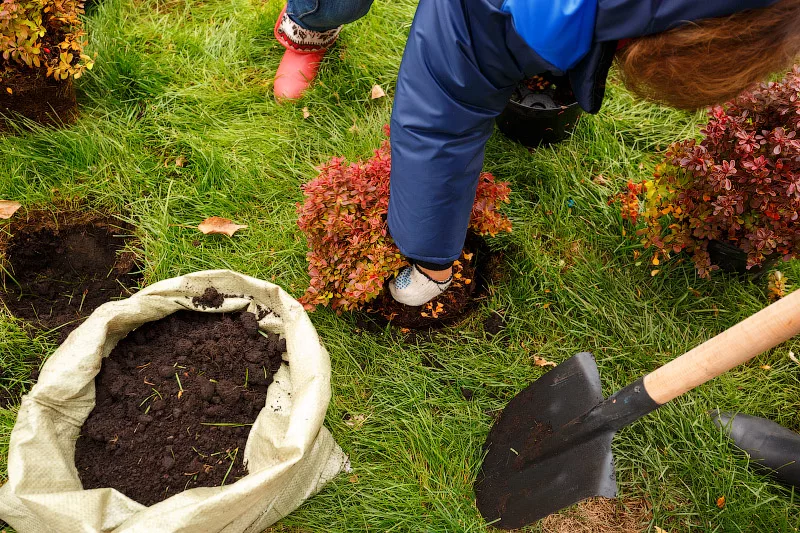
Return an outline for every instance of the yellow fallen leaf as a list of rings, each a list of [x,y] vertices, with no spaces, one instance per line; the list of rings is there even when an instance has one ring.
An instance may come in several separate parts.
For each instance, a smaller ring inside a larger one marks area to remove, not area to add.
[[[311,115],[309,111],[308,107],[303,107],[302,110],[302,114],[304,119],[306,119],[310,117]]]
[[[548,303],[543,304],[542,308],[546,309],[550,307],[551,303],[548,302]]]
[[[656,270],[652,270],[651,272],[651,276],[655,276],[661,271],[657,269]]]
[[[356,482],[357,484],[359,480],[357,475],[355,474],[354,474],[349,478],[349,482],[355,484]]]
[[[175,166],[178,167],[183,168],[187,162],[187,158],[182,155],[175,159]]]
[[[0,219],[9,219],[21,206],[20,202],[5,200],[0,200]]]
[[[724,508],[726,501],[724,494],[723,496],[720,496],[716,501],[716,503],[717,507],[721,509]]]
[[[381,98],[386,96],[384,90],[377,84],[372,87],[371,94],[371,99],[376,99]]]
[[[535,366],[545,367],[546,366],[550,366],[554,367],[558,365],[557,364],[553,362],[548,361],[542,357],[534,356],[534,362]]]
[[[772,367],[769,365],[763,365],[759,368],[766,370],[770,370]]]
[[[474,254],[472,253],[464,253],[463,256],[465,260],[469,261],[473,258]]]
[[[206,219],[198,225],[198,229],[205,234],[224,234],[230,237],[240,229],[244,229],[248,227],[247,225],[239,225],[232,222],[231,220],[214,216]]]
[[[670,533],[666,530],[664,530],[664,529],[657,526],[655,526],[655,533]]]
[[[660,262],[658,258],[659,257],[653,257],[652,262],[653,265],[657,266],[661,263]]]
[[[9,87],[6,87],[6,91],[10,94],[13,94],[13,90]]]

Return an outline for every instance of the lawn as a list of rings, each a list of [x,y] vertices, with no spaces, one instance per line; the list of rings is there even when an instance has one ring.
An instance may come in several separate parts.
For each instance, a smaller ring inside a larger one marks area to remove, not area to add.
[[[354,466],[272,530],[276,532],[488,532],[474,505],[472,489],[492,415],[547,369],[534,365],[534,355],[558,363],[580,351],[594,352],[607,395],[759,310],[768,303],[765,279],[754,283],[721,274],[699,280],[690,263],[675,261],[659,266],[655,276],[645,251],[609,200],[628,181],[648,177],[668,143],[697,135],[701,117],[637,102],[614,82],[600,115],[584,117],[571,141],[530,152],[496,134],[489,143],[484,169],[511,183],[513,233],[490,241],[503,260],[499,276],[474,313],[460,323],[410,341],[394,327],[366,330],[354,315],[318,310],[310,316],[331,356],[333,395],[325,422]],[[0,138],[0,196],[32,207],[77,200],[90,207],[119,213],[134,226],[145,284],[202,269],[227,268],[274,282],[299,298],[307,284],[304,240],[295,223],[301,184],[316,176],[314,167],[332,156],[365,159],[379,144],[390,117],[394,82],[414,8],[412,0],[377,0],[369,16],[347,27],[323,66],[318,83],[301,103],[278,105],[271,96],[271,80],[283,51],[271,35],[281,1],[215,0],[97,0],[87,14],[91,53],[97,53],[95,69],[78,83],[81,118],[66,129],[40,129]],[[800,509],[793,492],[750,470],[745,459],[711,423],[705,411],[716,407],[766,417],[799,431],[800,367],[786,356],[799,344],[794,340],[695,390],[620,432],[614,440],[620,499],[648,503],[643,531],[797,531]],[[52,336],[24,331],[23,324],[0,313],[0,362],[3,380],[23,380],[55,346]],[[233,237],[201,236],[193,227],[213,214],[250,226]],[[5,479],[5,452],[16,411],[0,409],[0,481]],[[494,311],[505,316],[505,329],[488,336],[482,323]],[[791,284],[800,280],[800,266],[793,262],[778,265]],[[370,89],[380,84],[390,97],[371,100]]]

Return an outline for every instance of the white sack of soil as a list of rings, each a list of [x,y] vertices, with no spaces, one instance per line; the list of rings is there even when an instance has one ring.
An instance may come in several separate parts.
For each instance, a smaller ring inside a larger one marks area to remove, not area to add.
[[[323,424],[331,393],[329,358],[302,306],[277,285],[225,270],[199,272],[161,281],[124,300],[104,304],[73,332],[43,366],[37,385],[24,397],[11,435],[8,462],[8,482],[0,488],[0,517],[21,533],[129,532],[260,532],[298,507],[344,469],[347,459]],[[268,388],[266,404],[274,407],[261,409],[250,432],[244,454],[249,474],[228,486],[191,488],[147,508],[111,488],[83,490],[74,461],[75,440],[95,403],[95,379],[103,360],[120,340],[137,327],[183,309],[213,313],[249,311],[257,315],[259,307],[273,310],[258,322],[261,330],[282,335],[287,341],[286,365],[274,376],[282,385]],[[190,300],[214,286],[220,293],[247,297],[227,297],[220,308],[196,309]]]

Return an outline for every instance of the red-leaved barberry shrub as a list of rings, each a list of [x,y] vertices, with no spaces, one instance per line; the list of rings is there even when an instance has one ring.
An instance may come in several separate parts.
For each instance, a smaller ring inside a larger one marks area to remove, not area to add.
[[[708,122],[701,131],[702,141],[686,140],[672,144],[667,151],[665,162],[657,166],[653,180],[646,183],[644,218],[648,226],[639,232],[645,236],[645,245],[654,247],[666,256],[685,250],[692,254],[699,276],[706,277],[717,267],[711,263],[707,248],[711,240],[729,242],[748,254],[748,268],[761,264],[769,258],[791,259],[800,253],[800,225],[798,219],[800,203],[800,68],[796,66],[781,82],[763,84],[727,103],[710,109]]]
[[[372,158],[365,162],[347,164],[343,158],[335,158],[319,168],[319,176],[303,186],[305,201],[298,205],[298,225],[307,238],[310,286],[300,300],[309,310],[318,305],[328,305],[336,311],[354,310],[362,307],[380,294],[386,281],[407,263],[389,234],[386,218],[389,201],[389,183],[391,162],[389,141],[384,141]],[[495,181],[491,174],[483,173],[480,178],[470,224],[471,229],[480,235],[495,235],[502,231],[511,232],[511,221],[497,210],[501,204],[509,201],[509,183]]]

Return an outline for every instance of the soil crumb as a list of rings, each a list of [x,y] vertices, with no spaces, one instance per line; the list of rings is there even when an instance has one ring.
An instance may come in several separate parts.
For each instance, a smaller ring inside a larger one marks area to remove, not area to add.
[[[593,498],[584,501],[560,513],[551,515],[542,520],[541,525],[544,533],[639,533],[648,529],[648,524],[652,518],[652,508],[645,499],[619,499]]]
[[[76,464],[84,489],[112,487],[144,505],[151,505],[189,488],[230,484],[247,474],[243,456],[250,427],[265,404],[267,389],[281,364],[287,343],[276,334],[261,335],[253,313],[216,314],[181,311],[161,320],[145,324],[122,340],[105,360],[95,381],[97,394],[96,405],[86,421],[76,444]]]
[[[0,298],[13,315],[45,330],[59,328],[59,343],[100,305],[109,301],[126,297],[135,292],[141,277],[136,266],[134,253],[124,251],[124,247],[133,238],[110,218],[94,214],[41,212],[29,212],[28,218],[15,219],[0,232],[0,250],[5,268]]]
[[[193,298],[192,302],[195,307],[204,309],[211,308],[220,308],[224,301],[224,296],[218,292],[216,288],[212,287],[208,287],[204,292],[202,296]]]
[[[484,330],[487,336],[491,338],[498,334],[504,329],[505,325],[505,318],[499,313],[493,310],[490,315],[486,319],[483,324]]]

